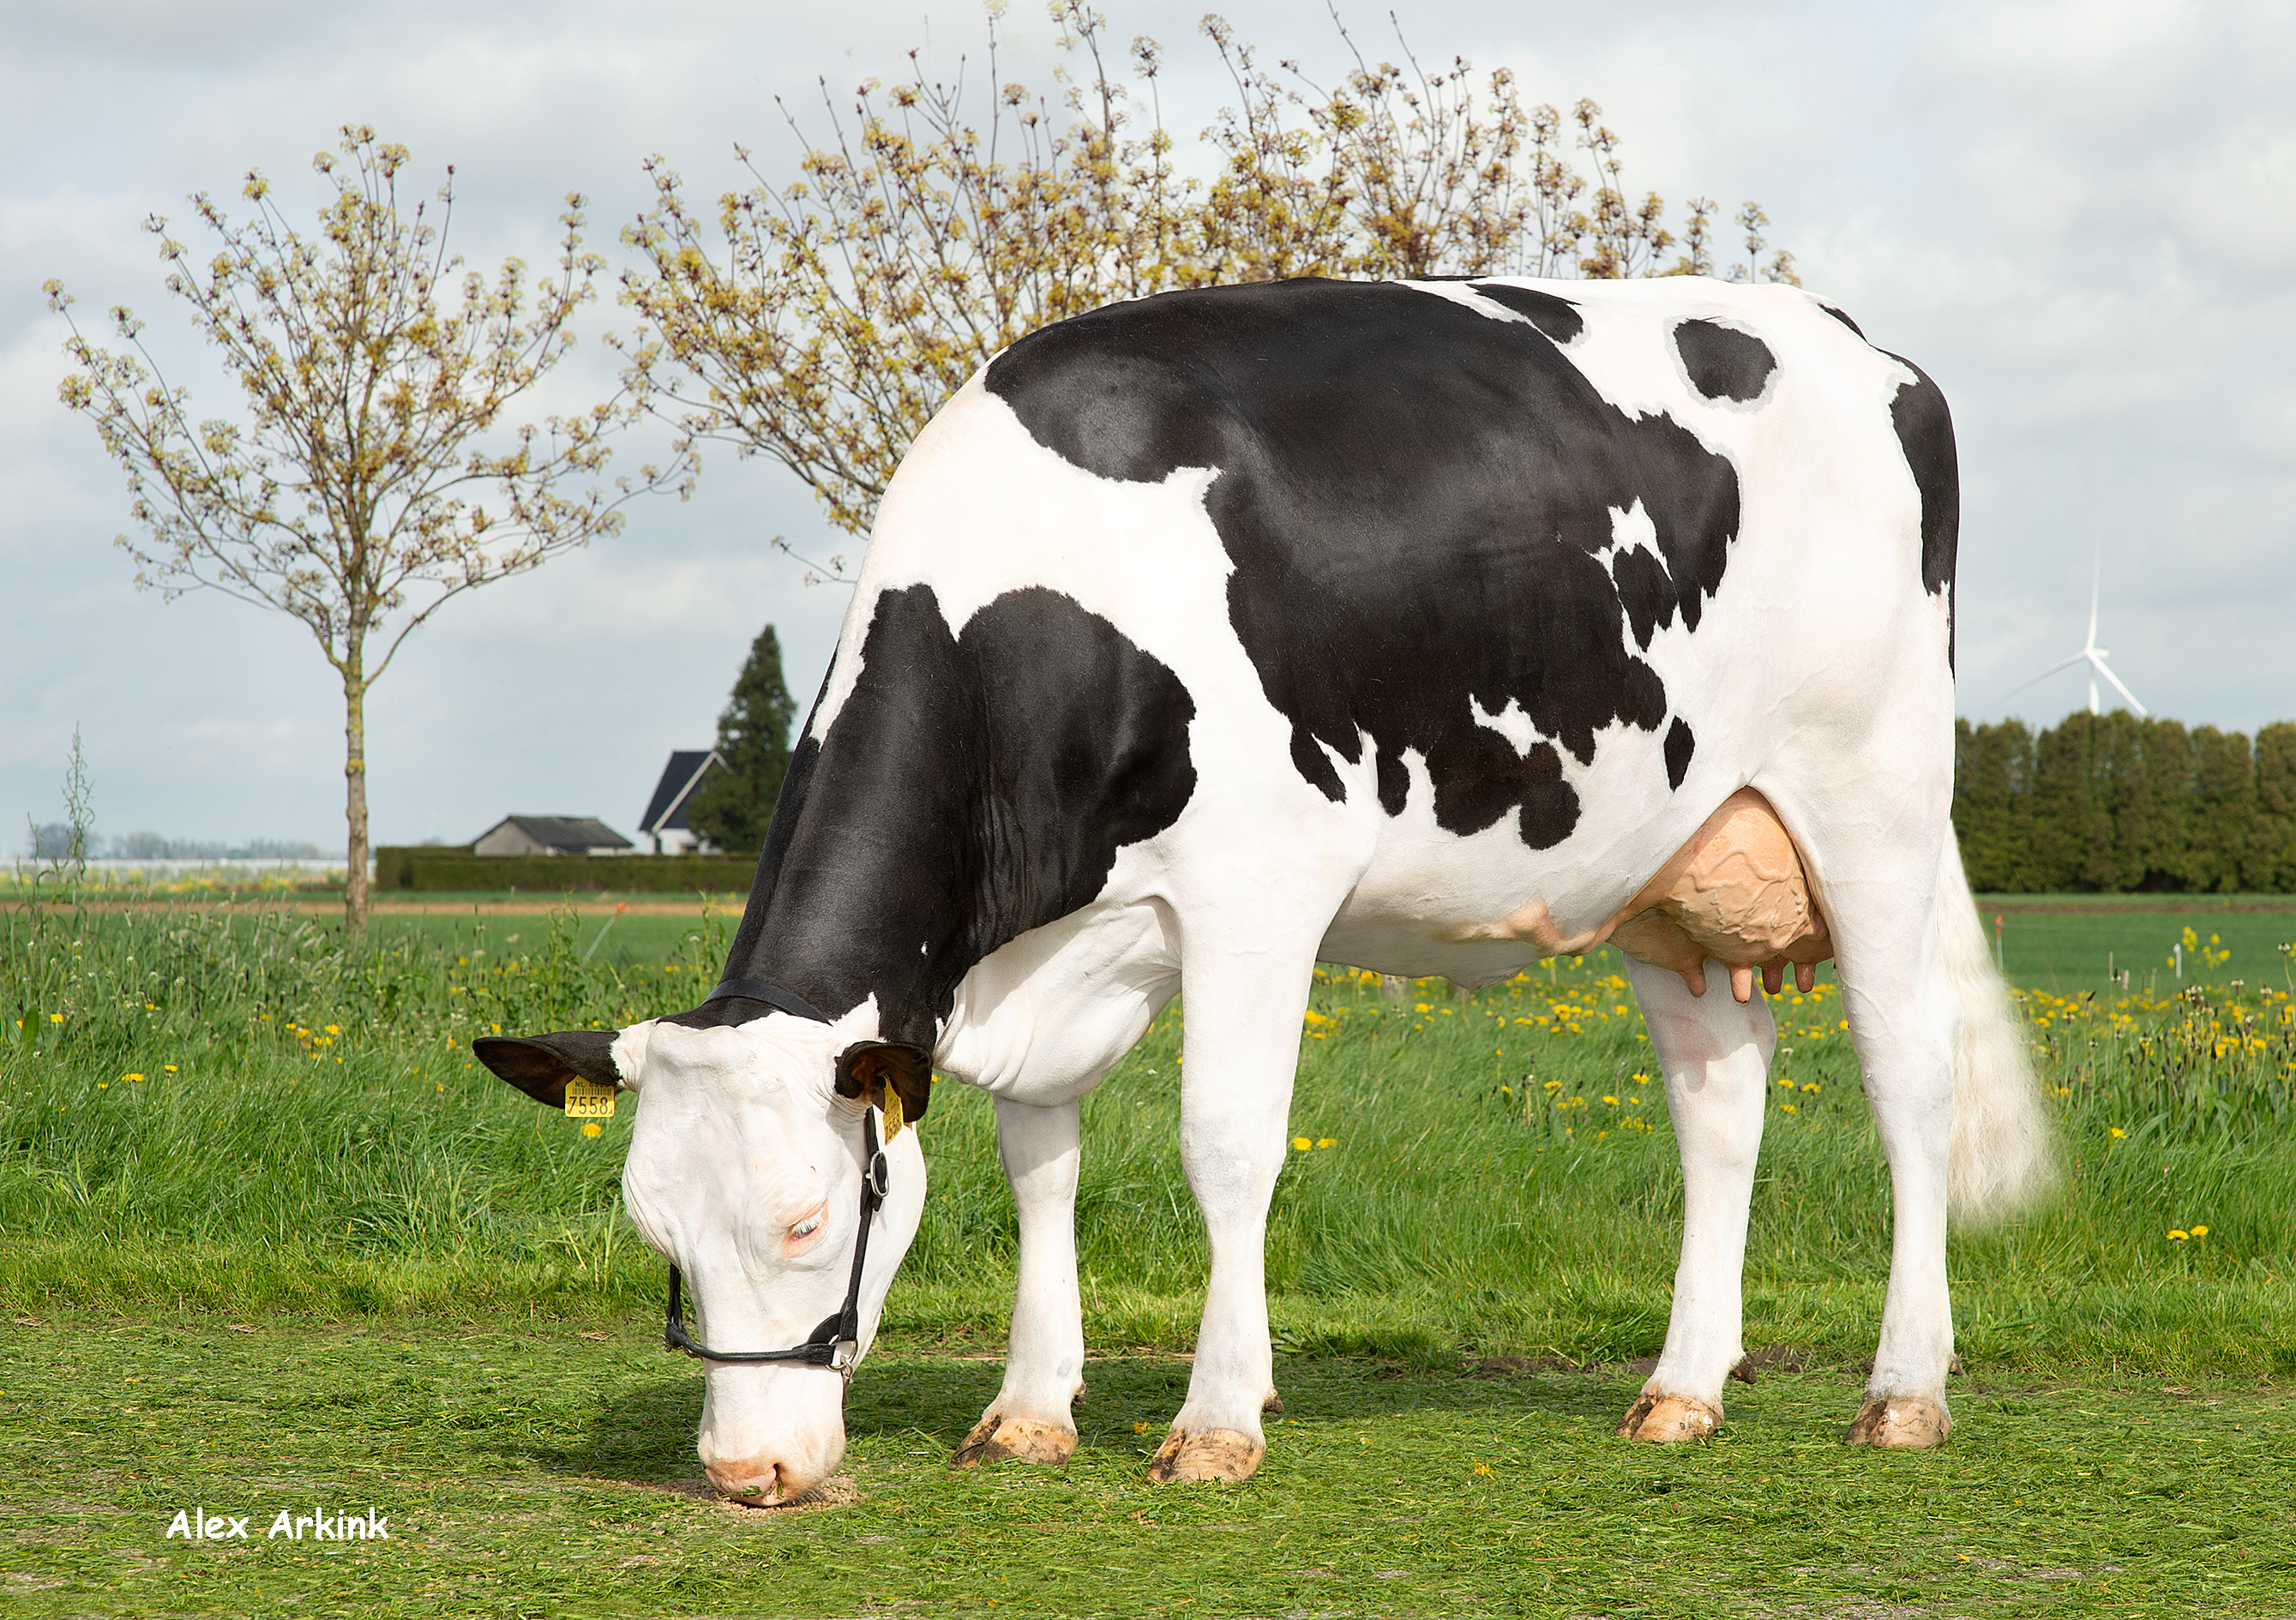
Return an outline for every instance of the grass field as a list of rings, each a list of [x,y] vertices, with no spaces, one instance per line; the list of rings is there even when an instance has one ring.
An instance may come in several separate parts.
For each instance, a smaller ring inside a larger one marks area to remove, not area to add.
[[[1057,1473],[1015,1465],[952,1477],[940,1464],[996,1386],[996,1367],[898,1342],[875,1356],[848,1405],[852,1444],[833,1507],[764,1512],[714,1502],[697,1485],[690,1444],[701,1374],[630,1325],[582,1334],[569,1324],[66,1313],[0,1327],[6,1371],[0,1430],[0,1604],[13,1615],[273,1613],[352,1616],[911,1613],[1305,1615],[2286,1615],[2296,1582],[2285,1518],[2296,1476],[2296,1424],[2282,1390],[2238,1381],[1989,1376],[1980,1364],[1956,1384],[1957,1435],[1940,1453],[1847,1452],[1837,1437],[1857,1387],[1854,1367],[1820,1366],[1739,1389],[1722,1436],[1695,1450],[1628,1449],[1609,1434],[1637,1381],[1632,1371],[1488,1373],[1284,1355],[1277,1365],[1287,1403],[1262,1474],[1244,1487],[1151,1487],[1142,1469],[1187,1376],[1175,1359],[1132,1354],[1094,1361],[1078,1459]],[[390,1542],[269,1538],[277,1517],[375,1511]],[[192,1545],[165,1534],[176,1512],[194,1509],[247,1518],[249,1540]]]
[[[2003,967],[2013,984],[2064,993],[2121,994],[2107,974],[2127,970],[2131,990],[2167,996],[2192,984],[2269,986],[2284,991],[2292,987],[2288,946],[2296,937],[2296,898],[2284,896],[2206,897],[2185,896],[1992,896],[1979,897],[1988,934],[1998,918]]]
[[[1468,999],[1424,980],[1394,1002],[1357,974],[1327,973],[1303,1031],[1292,1161],[1279,1186],[1270,1243],[1272,1310],[1287,1407],[1261,1477],[1239,1490],[1151,1490],[1140,1469],[1180,1397],[1203,1277],[1201,1232],[1177,1162],[1177,1007],[1088,1102],[1080,1227],[1093,1397],[1074,1466],[947,1477],[939,1464],[994,1387],[1012,1277],[1013,1229],[985,1099],[949,1085],[922,1127],[934,1183],[923,1229],[888,1309],[889,1342],[854,1385],[853,1505],[761,1514],[701,1501],[692,1449],[699,1370],[653,1352],[664,1271],[618,1211],[627,1110],[594,1140],[471,1066],[472,1033],[606,1023],[693,1003],[716,971],[727,916],[572,915],[385,918],[369,952],[342,953],[324,919],[191,911],[0,915],[0,1280],[5,1580],[34,1613],[193,1611],[849,1613],[871,1606],[1094,1614],[1192,1599],[1207,1613],[1833,1613],[1854,1601],[1948,1612],[2295,1613],[2289,1389],[2296,1379],[2296,1125],[2290,1007],[2275,940],[2224,925],[2199,996],[2084,994],[2017,954],[2025,924],[2094,924],[2063,961],[2121,929],[2164,947],[2198,911],[2009,912],[2003,936],[2059,1115],[2067,1174],[2046,1207],[2005,1231],[1956,1238],[1952,1258],[1963,1357],[1954,1442],[1936,1456],[1878,1458],[1838,1448],[1878,1318],[1887,1258],[1886,1183],[1831,986],[1779,1001],[1782,1051],[1748,1257],[1748,1344],[1787,1346],[1803,1368],[1735,1391],[1723,1440],[1693,1454],[1653,1454],[1607,1438],[1663,1328],[1680,1208],[1672,1137],[1615,958],[1553,964]],[[365,1492],[415,1532],[390,1544],[201,1546],[162,1538],[177,1507],[245,1513]]]

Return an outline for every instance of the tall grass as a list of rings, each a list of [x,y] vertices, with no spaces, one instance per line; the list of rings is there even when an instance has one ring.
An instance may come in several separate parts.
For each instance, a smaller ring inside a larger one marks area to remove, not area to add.
[[[348,949],[332,931],[274,910],[176,908],[95,913],[67,905],[0,916],[0,1297],[17,1306],[180,1298],[220,1309],[586,1313],[657,1310],[662,1270],[619,1212],[628,1108],[595,1139],[500,1084],[469,1059],[472,1034],[612,1025],[693,1004],[723,955],[722,921],[701,919],[666,961],[630,965],[584,958],[568,912],[511,937],[478,919],[449,936],[404,935]],[[1292,1348],[1447,1357],[1463,1351],[1602,1359],[1650,1353],[1662,1338],[1681,1207],[1675,1150],[1646,1038],[1613,956],[1542,966],[1472,998],[1424,980],[1392,1002],[1367,975],[1326,970],[1303,1028],[1292,1156],[1276,1193],[1268,1248],[1275,1331]],[[1956,1237],[1953,1259],[1965,1354],[2035,1362],[2112,1359],[2170,1367],[2266,1368],[2292,1360],[2285,1281],[2296,1221],[2296,1144],[2290,1140],[2291,1003],[2277,992],[2191,999],[2026,997],[2064,1141],[2067,1174],[2046,1207],[2003,1230]],[[1749,1341],[1870,1348],[1888,1263],[1888,1186],[1832,985],[1776,1000],[1782,1037],[1748,1256]],[[1078,1235],[1089,1332],[1097,1345],[1186,1346],[1201,1304],[1204,1248],[1177,1151],[1181,1009],[1173,1007],[1087,1104]],[[934,1190],[888,1318],[896,1330],[995,1340],[1004,1330],[1015,1240],[986,1098],[949,1084],[922,1126]]]

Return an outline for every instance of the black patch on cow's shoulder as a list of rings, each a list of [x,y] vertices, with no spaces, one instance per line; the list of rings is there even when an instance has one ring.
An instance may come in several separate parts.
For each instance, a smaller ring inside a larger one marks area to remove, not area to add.
[[[1303,281],[1173,293],[1111,307],[1024,337],[988,367],[986,381],[1039,443],[1102,477],[1157,481],[1178,467],[1217,468],[1205,506],[1230,559],[1229,617],[1272,704],[1293,724],[1291,756],[1302,778],[1330,795],[1373,740],[1378,800],[1390,814],[1405,806],[1406,749],[1425,761],[1441,826],[1472,830],[1518,808],[1524,839],[1543,848],[1567,838],[1579,813],[1555,748],[1591,762],[1598,732],[1623,723],[1655,732],[1668,715],[1664,684],[1636,648],[1677,613],[1692,632],[1722,579],[1740,518],[1735,470],[1667,415],[1633,416],[1606,402],[1544,327],[1491,319],[1456,301],[1398,285]],[[1627,565],[1623,586],[1607,566],[1616,519],[1641,504],[1655,533],[1656,553]],[[1513,702],[1544,740],[1521,755],[1474,718]],[[1578,312],[1553,295],[1477,283],[1481,294],[1546,312],[1551,327]]]
[[[1489,282],[1475,282],[1471,284],[1476,293],[1523,316],[1554,342],[1567,344],[1575,340],[1584,331],[1584,319],[1576,305],[1559,296],[1537,290]]]
[[[1900,385],[1890,404],[1891,421],[1920,495],[1922,543],[1920,564],[1923,586],[1928,593],[1948,593],[1949,622],[1956,569],[1959,500],[1956,446],[1948,405],[1934,382],[1910,361],[1890,356],[1915,373],[1914,380]]]
[[[1669,729],[1663,746],[1669,790],[1678,790],[1685,779],[1694,751],[1694,736],[1686,723],[1677,716]]]
[[[1041,586],[1015,590],[989,601],[953,634],[932,587],[922,584],[882,593],[873,603],[857,679],[824,737],[801,743],[772,822],[750,904],[729,958],[728,973],[782,985],[835,1016],[875,994],[883,1037],[930,1049],[957,983],[974,964],[1021,933],[1056,920],[1091,902],[1104,887],[1119,850],[1170,827],[1192,797],[1197,778],[1188,747],[1194,702],[1171,669],[1070,597]],[[753,1002],[703,1009],[680,1021],[732,1022]]]
[[[1864,337],[1862,329],[1856,321],[1843,310],[1835,306],[1820,300],[1819,307],[1824,312],[1838,321],[1860,338]]]
[[[1693,387],[1706,398],[1750,402],[1761,396],[1776,367],[1775,356],[1759,338],[1739,328],[1701,318],[1683,321],[1675,327],[1672,339]]]

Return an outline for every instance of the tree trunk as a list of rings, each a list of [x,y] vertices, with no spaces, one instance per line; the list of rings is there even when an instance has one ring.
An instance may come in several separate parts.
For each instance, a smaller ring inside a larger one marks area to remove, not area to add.
[[[369,914],[368,853],[369,838],[364,742],[364,700],[365,692],[362,660],[356,647],[343,667],[343,686],[346,703],[346,808],[348,834],[345,901],[346,937],[355,943],[364,935]]]

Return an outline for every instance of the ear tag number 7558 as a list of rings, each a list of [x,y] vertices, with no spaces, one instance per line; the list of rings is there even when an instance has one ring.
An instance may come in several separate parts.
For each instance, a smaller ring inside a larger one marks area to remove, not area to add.
[[[567,1083],[563,1095],[563,1112],[569,1117],[586,1119],[608,1118],[614,1116],[617,1087],[576,1077]]]

